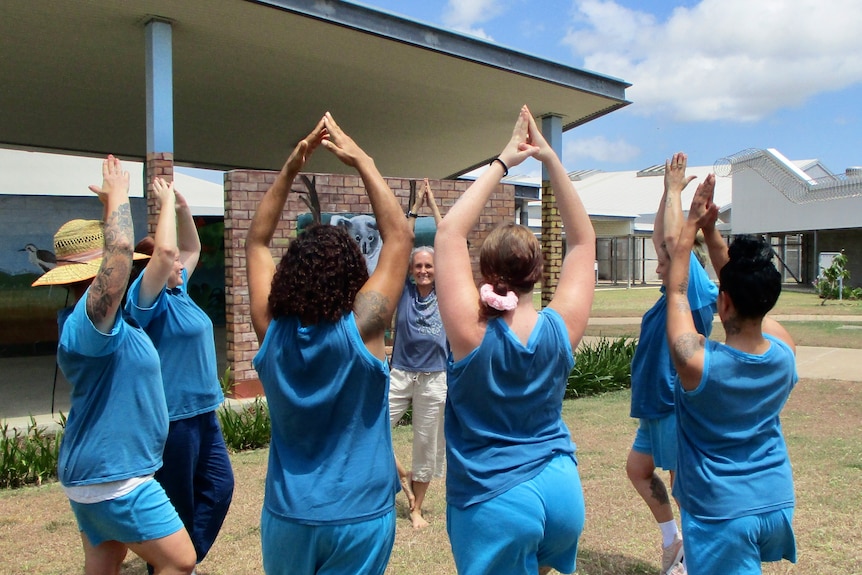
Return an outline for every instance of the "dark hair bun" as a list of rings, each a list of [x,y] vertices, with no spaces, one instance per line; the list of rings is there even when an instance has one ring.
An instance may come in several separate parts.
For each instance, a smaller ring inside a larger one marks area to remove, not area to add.
[[[734,261],[738,269],[752,272],[773,266],[772,261],[773,253],[771,245],[763,239],[750,235],[742,235],[736,237],[730,246],[728,253],[730,260]]]

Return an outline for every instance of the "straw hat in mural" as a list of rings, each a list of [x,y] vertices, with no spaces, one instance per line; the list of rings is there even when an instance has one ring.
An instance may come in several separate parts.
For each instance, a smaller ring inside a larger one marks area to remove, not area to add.
[[[103,258],[104,242],[103,227],[101,221],[76,219],[63,224],[54,236],[54,251],[58,265],[44,274],[35,281],[31,286],[52,285],[66,285],[88,280],[94,278],[98,272]],[[134,260],[149,258],[146,254],[134,253]]]

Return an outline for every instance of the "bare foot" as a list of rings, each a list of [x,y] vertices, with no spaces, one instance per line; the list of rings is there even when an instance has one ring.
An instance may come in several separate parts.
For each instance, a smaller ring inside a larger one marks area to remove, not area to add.
[[[399,476],[401,487],[407,497],[409,506],[411,513],[411,515],[415,505],[415,496],[412,489],[412,472],[407,472],[407,473]]]
[[[421,510],[413,510],[411,513],[411,517],[412,525],[415,530],[419,530],[429,526],[429,524],[422,515]]]

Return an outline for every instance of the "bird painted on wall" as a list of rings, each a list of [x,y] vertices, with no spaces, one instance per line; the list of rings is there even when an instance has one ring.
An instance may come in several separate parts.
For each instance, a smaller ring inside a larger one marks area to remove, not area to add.
[[[19,251],[27,252],[29,261],[34,265],[39,267],[44,273],[56,267],[56,257],[54,253],[48,250],[38,249],[36,245],[29,243]]]

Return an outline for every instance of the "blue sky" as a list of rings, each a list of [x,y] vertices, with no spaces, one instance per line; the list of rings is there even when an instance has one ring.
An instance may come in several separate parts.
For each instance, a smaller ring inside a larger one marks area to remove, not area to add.
[[[748,148],[775,148],[791,160],[819,159],[835,173],[862,164],[862,3],[857,0],[712,0],[690,1],[652,0],[366,0],[357,3],[441,28],[477,36],[489,42],[560,63],[619,78],[633,84],[626,96],[634,104],[568,132],[564,137],[563,160],[568,170],[594,168],[608,171],[635,170],[661,163],[677,150],[686,151],[691,165],[711,165],[718,159]],[[523,173],[537,171],[533,164],[524,164]]]

